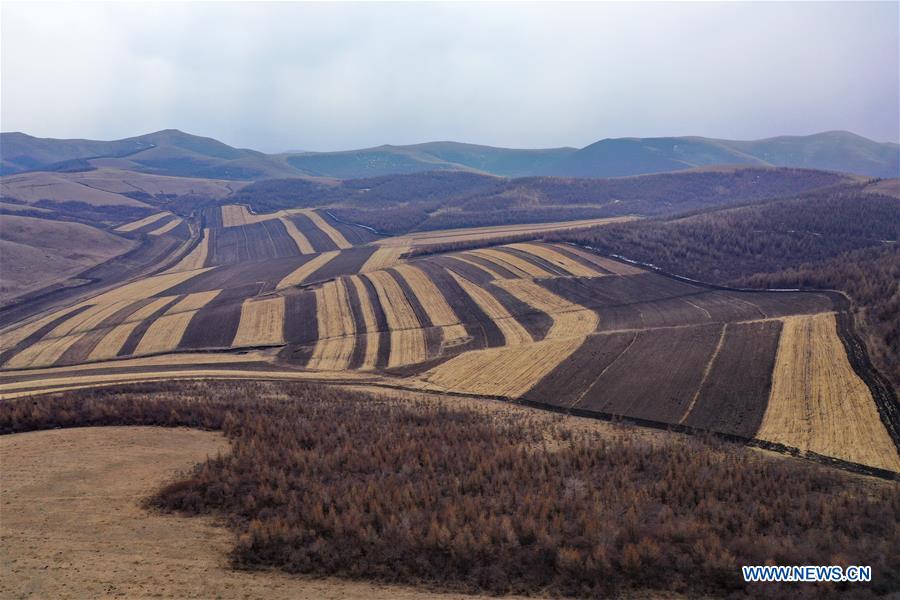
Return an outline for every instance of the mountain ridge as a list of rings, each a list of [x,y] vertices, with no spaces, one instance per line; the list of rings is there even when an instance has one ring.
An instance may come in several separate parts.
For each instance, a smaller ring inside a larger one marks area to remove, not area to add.
[[[269,154],[246,148],[236,148],[210,137],[197,136],[175,129],[164,130],[112,141],[77,139],[37,138],[21,132],[0,132],[0,174],[6,175],[39,170],[84,170],[113,162],[120,168],[154,174],[244,180],[295,177],[346,179],[439,170],[464,171],[508,177],[541,176],[585,177],[616,177],[667,172],[720,165],[769,166],[822,169],[883,178],[900,177],[900,145],[890,142],[876,142],[851,132],[834,130],[803,136],[779,136],[754,140],[731,140],[693,136],[605,138],[581,148],[565,147],[528,149],[506,148],[445,140],[406,145],[383,145],[367,148],[325,152],[288,152]]]

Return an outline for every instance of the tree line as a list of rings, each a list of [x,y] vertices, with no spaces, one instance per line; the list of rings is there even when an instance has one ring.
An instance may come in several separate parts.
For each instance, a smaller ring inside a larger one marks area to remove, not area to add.
[[[608,597],[628,593],[771,597],[834,597],[848,590],[860,597],[876,596],[900,589],[900,490],[893,484],[878,485],[815,464],[769,458],[732,445],[694,437],[617,435],[569,426],[546,415],[450,408],[447,404],[396,400],[313,385],[252,382],[159,382],[0,402],[0,431],[5,433],[60,427],[115,425],[189,426],[223,431],[232,443],[230,453],[208,459],[192,473],[160,490],[148,503],[160,509],[223,516],[237,535],[231,561],[240,568],[278,568],[288,572],[429,585],[463,591]],[[868,564],[873,566],[874,582],[862,585],[745,585],[740,578],[740,564]]]

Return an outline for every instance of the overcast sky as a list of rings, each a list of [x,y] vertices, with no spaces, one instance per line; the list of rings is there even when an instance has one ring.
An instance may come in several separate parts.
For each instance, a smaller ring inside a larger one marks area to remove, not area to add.
[[[440,140],[451,140],[515,147],[583,146],[605,137],[691,135],[744,139],[845,129],[885,142],[900,138],[900,40],[900,2],[877,3],[453,4],[240,4],[2,4],[1,129],[40,136],[115,139],[171,127],[213,137],[234,145],[272,151],[291,149],[328,150]]]

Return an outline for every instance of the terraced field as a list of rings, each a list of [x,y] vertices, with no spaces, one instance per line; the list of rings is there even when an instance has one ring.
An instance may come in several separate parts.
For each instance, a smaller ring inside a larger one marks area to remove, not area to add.
[[[442,235],[385,239],[366,229],[336,221],[327,213],[306,209],[256,215],[237,205],[208,210],[193,228],[197,237],[169,269],[107,290],[91,298],[41,314],[0,331],[0,393],[8,397],[42,391],[166,377],[262,377],[350,382],[521,400],[557,408],[713,431],[749,439],[753,438],[900,473],[897,448],[864,379],[851,366],[834,321],[843,306],[827,293],[733,291],[670,278],[572,246],[532,242],[405,258],[406,248]],[[124,231],[155,232],[188,224],[179,217],[162,212],[120,227]],[[486,232],[459,230],[451,235],[469,241]]]

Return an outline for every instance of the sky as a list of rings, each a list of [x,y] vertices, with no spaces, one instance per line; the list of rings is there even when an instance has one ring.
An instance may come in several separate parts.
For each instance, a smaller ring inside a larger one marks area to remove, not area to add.
[[[602,138],[693,135],[744,140],[843,129],[880,141],[900,139],[900,2],[711,3],[386,3],[19,3],[3,1],[0,16],[0,129],[44,137],[116,139],[168,128],[214,137],[230,144],[271,152],[295,149],[322,151],[445,140],[513,147],[584,146]]]

